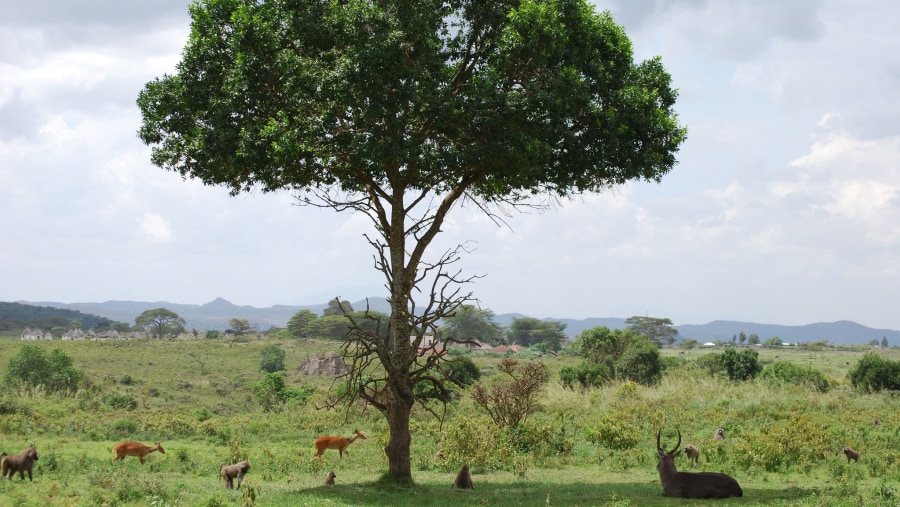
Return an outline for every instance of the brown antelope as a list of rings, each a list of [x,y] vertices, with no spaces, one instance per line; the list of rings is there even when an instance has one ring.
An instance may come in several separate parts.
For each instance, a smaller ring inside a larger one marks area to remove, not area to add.
[[[327,449],[335,449],[339,450],[339,456],[342,457],[344,453],[350,454],[347,450],[348,446],[358,438],[367,439],[367,437],[356,428],[354,435],[350,438],[334,436],[323,436],[316,439],[314,443],[316,450],[315,456],[322,456]]]
[[[113,447],[113,451],[116,453],[116,457],[112,461],[113,463],[127,456],[134,456],[139,457],[141,464],[144,464],[146,455],[158,451],[163,454],[166,452],[158,441],[154,447],[149,447],[141,443],[132,441],[124,441],[118,443]]]
[[[661,431],[657,434],[658,468],[664,496],[684,498],[718,498],[741,497],[743,493],[737,481],[726,474],[713,472],[680,472],[676,469],[674,460],[678,453],[678,448],[681,443],[681,434],[678,430],[678,443],[671,451],[665,452],[660,446]]]

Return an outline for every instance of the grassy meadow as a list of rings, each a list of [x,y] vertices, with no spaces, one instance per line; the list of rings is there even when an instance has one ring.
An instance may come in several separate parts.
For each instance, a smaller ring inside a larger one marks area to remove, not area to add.
[[[900,506],[900,397],[896,393],[866,394],[855,392],[844,377],[870,347],[830,348],[812,352],[786,348],[760,351],[760,361],[784,360],[819,369],[834,383],[825,394],[798,385],[772,385],[759,380],[737,383],[711,376],[696,360],[711,351],[666,349],[667,369],[659,386],[647,387],[625,382],[585,391],[564,389],[555,375],[541,396],[541,408],[514,434],[494,426],[464,390],[450,407],[442,425],[423,410],[414,411],[412,458],[414,484],[402,487],[381,479],[388,465],[381,449],[389,438],[384,418],[373,409],[319,410],[333,379],[303,376],[295,370],[309,356],[338,349],[336,342],[255,338],[239,343],[204,340],[150,340],[37,343],[44,348],[60,347],[87,376],[87,387],[68,397],[27,390],[0,392],[0,450],[13,454],[35,443],[39,454],[33,482],[0,479],[0,504],[20,506],[298,506],[388,505],[433,506],[472,505],[687,506],[691,505],[794,506]],[[741,482],[743,498],[699,501],[663,498],[656,468],[656,432],[663,427],[663,448],[674,446],[677,426],[687,443],[700,447],[700,464],[692,467],[683,456],[676,461],[680,470],[727,472]],[[261,347],[275,343],[286,352],[287,385],[318,387],[308,403],[292,401],[276,412],[263,412],[250,387],[263,376],[259,371]],[[166,454],[149,454],[144,465],[131,456],[112,464],[112,445],[124,439],[163,444]],[[314,458],[313,439],[324,434],[350,436],[356,427],[370,438],[354,442],[343,459],[333,450]],[[249,460],[252,466],[241,490],[227,490],[218,477],[219,464]],[[450,487],[462,460],[472,465],[475,491],[459,491]],[[486,383],[497,381],[499,356],[473,355]],[[25,342],[13,337],[0,338],[0,374]],[[541,357],[553,372],[579,361],[576,357]],[[847,445],[861,452],[861,461],[848,464],[841,451]],[[329,469],[337,473],[336,487],[322,485]],[[727,439],[719,443],[712,438],[716,427],[725,428]],[[900,349],[878,351],[892,360],[900,360]],[[435,460],[442,434],[444,459]]]

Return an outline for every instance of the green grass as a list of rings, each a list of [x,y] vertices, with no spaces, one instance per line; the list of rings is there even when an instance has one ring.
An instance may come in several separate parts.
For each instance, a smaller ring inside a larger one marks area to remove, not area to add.
[[[12,454],[35,442],[40,454],[33,483],[0,479],[0,504],[28,506],[137,505],[176,506],[506,505],[661,506],[715,505],[778,506],[899,505],[900,497],[900,397],[889,394],[862,394],[852,391],[844,376],[868,348],[828,349],[817,353],[792,349],[760,350],[760,361],[785,360],[820,369],[836,384],[825,394],[793,386],[770,386],[760,382],[734,383],[712,377],[692,363],[709,350],[665,350],[664,354],[685,359],[652,388],[624,382],[584,392],[568,390],[553,380],[542,395],[542,411],[531,416],[521,434],[514,437],[495,429],[464,392],[451,407],[443,426],[422,411],[414,412],[412,456],[414,486],[402,487],[381,480],[388,466],[382,450],[388,435],[385,419],[372,409],[344,411],[318,410],[332,379],[304,376],[295,370],[308,356],[338,349],[335,342],[307,340],[275,341],[286,351],[287,383],[292,386],[309,385],[319,388],[308,404],[291,403],[278,413],[264,413],[252,394],[251,384],[262,377],[258,370],[261,347],[271,341],[255,338],[242,343],[195,341],[52,342],[39,345],[62,348],[87,375],[90,386],[72,398],[27,390],[8,390],[0,395],[0,449]],[[716,501],[692,501],[662,497],[656,468],[655,433],[663,427],[666,447],[673,445],[676,426],[688,442],[701,447],[701,464],[695,469],[679,459],[679,469],[723,471],[737,477],[745,492],[744,498]],[[467,422],[484,429],[468,437],[496,461],[472,462],[475,491],[458,491],[450,487],[460,462],[434,462],[441,433],[450,434]],[[163,444],[166,454],[149,454],[146,465],[131,457],[113,464],[111,446],[123,438]],[[355,442],[342,460],[334,450],[315,458],[312,439],[324,434],[349,436],[357,427],[370,437]],[[252,467],[240,492],[226,490],[217,475],[220,463],[249,459]],[[601,427],[626,432],[637,444],[617,451],[587,438]],[[0,373],[25,341],[0,338]],[[496,378],[497,355],[474,357],[489,383]],[[135,410],[115,409],[104,402],[110,393],[134,398]],[[861,462],[848,464],[839,451],[847,444],[863,453]],[[569,357],[543,358],[554,372],[579,360]],[[324,476],[330,469],[337,473],[337,486],[324,487]],[[726,442],[711,441],[716,427],[726,428]],[[900,349],[880,351],[893,360],[900,360]],[[192,355],[204,354],[204,375]]]

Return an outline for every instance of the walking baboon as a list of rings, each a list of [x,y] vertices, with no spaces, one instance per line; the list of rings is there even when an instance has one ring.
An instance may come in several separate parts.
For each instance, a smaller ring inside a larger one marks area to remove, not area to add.
[[[237,479],[238,484],[236,488],[240,489],[245,474],[249,471],[250,465],[248,461],[244,461],[231,465],[222,464],[220,467],[220,476],[225,482],[226,489],[234,489],[234,479]]]
[[[455,486],[460,489],[474,489],[473,481],[472,480],[468,465],[464,464],[459,471],[455,479]]]
[[[692,445],[688,445],[683,448],[684,453],[693,464],[697,466],[700,452],[696,446]]]
[[[848,463],[852,460],[858,462],[860,457],[859,453],[851,448],[845,447],[842,452],[846,455]]]
[[[3,477],[7,477],[12,480],[14,475],[17,471],[20,476],[21,480],[24,480],[24,474],[27,470],[29,480],[33,482],[33,477],[32,472],[34,461],[38,461],[38,454],[33,446],[14,455],[8,455],[0,458],[0,473]]]
[[[331,471],[327,474],[325,482],[326,487],[327,486],[333,486],[335,485],[335,481],[336,475],[333,471]]]

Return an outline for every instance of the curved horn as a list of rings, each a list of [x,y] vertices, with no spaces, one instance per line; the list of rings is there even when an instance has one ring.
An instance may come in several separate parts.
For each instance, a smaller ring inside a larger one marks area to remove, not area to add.
[[[663,452],[662,451],[660,444],[661,430],[658,431],[656,442],[657,448],[657,449],[659,452]]]
[[[682,437],[678,428],[676,428],[676,430],[678,434],[678,441],[675,447],[667,454],[674,454],[678,449],[681,443],[682,439]]]

